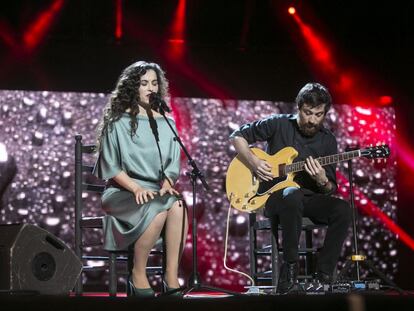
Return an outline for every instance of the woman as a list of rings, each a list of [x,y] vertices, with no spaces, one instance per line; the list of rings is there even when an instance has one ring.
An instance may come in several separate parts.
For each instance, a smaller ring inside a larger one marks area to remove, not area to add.
[[[96,176],[107,181],[107,186],[102,197],[103,207],[107,215],[104,222],[105,243],[104,248],[108,250],[124,250],[134,243],[134,265],[129,282],[131,294],[138,296],[155,296],[146,276],[146,267],[150,251],[158,240],[165,226],[166,258],[165,282],[168,289],[178,288],[178,267],[188,227],[187,214],[183,204],[178,198],[179,194],[173,187],[179,175],[180,152],[178,143],[173,139],[173,134],[157,108],[151,109],[150,96],[153,92],[164,99],[168,94],[168,83],[159,65],[140,61],[128,66],[120,76],[115,89],[104,111],[103,117],[97,131],[97,143],[99,156],[93,172]],[[173,126],[175,127],[174,121],[168,116]]]

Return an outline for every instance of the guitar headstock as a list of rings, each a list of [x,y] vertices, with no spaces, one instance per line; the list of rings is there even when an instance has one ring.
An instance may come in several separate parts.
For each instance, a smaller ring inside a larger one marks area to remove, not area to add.
[[[373,146],[365,148],[360,150],[361,152],[361,156],[362,156],[369,159],[373,159],[388,158],[390,154],[390,149],[388,145],[384,144],[383,145]]]

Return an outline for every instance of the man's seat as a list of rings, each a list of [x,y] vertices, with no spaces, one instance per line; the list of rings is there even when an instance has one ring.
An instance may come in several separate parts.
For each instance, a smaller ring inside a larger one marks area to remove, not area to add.
[[[280,224],[276,223],[273,226],[277,226],[278,230],[275,230],[276,236],[272,234],[272,226],[271,219],[257,219],[257,213],[249,213],[249,233],[250,251],[249,255],[250,259],[250,274],[257,285],[269,283],[274,287],[275,292],[277,288],[279,275],[279,256],[283,254],[283,250],[280,246],[278,233],[281,229]],[[314,271],[315,261],[315,256],[319,249],[313,246],[313,229],[325,229],[326,225],[315,224],[308,218],[304,217],[302,221],[302,231],[305,235],[305,245],[299,247],[300,264],[303,263],[300,268],[298,279],[303,280],[312,279]],[[270,233],[271,239],[271,244],[266,244],[258,245],[258,233]],[[271,257],[270,265],[268,268],[264,268],[259,272],[258,268],[263,261],[263,257]]]

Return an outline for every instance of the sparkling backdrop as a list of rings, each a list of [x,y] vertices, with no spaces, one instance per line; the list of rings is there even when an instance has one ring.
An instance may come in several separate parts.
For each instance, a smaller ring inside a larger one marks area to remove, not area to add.
[[[94,132],[107,98],[107,94],[15,91],[0,91],[0,143],[5,146],[8,156],[15,159],[18,171],[13,181],[3,195],[0,213],[2,223],[26,222],[40,225],[73,247],[74,179],[74,134],[82,134],[84,143],[94,143]],[[173,112],[183,141],[205,175],[212,191],[206,192],[198,184],[197,216],[198,222],[198,259],[201,278],[205,283],[230,288],[241,288],[249,283],[245,278],[223,269],[224,237],[228,204],[224,191],[224,179],[228,163],[236,154],[228,142],[228,135],[241,124],[276,113],[290,113],[295,111],[294,104],[281,102],[176,98],[172,102]],[[380,142],[389,144],[392,152],[395,138],[395,117],[393,108],[374,108],[366,109],[344,105],[335,107],[328,113],[327,126],[331,128],[338,138],[339,149],[342,153],[348,145],[358,145],[362,147]],[[370,200],[392,219],[396,221],[396,206],[397,196],[395,183],[396,169],[395,155],[391,152],[388,162],[374,163],[365,159],[353,160],[356,186],[366,198],[356,197],[357,205],[366,204],[365,199]],[[360,247],[373,262],[392,279],[397,270],[396,237],[371,216],[362,214],[360,218]],[[248,214],[233,210],[230,227],[228,266],[247,272],[249,267],[248,250]],[[185,160],[182,156],[182,170],[178,188],[183,194],[192,212],[192,199],[191,186],[185,173],[189,170]],[[189,233],[180,276],[185,280],[191,272],[191,241]],[[86,215],[102,215],[98,197],[85,194]],[[86,281],[90,283],[102,284],[105,272],[88,273]],[[86,241],[101,239],[100,231],[86,234]],[[351,253],[351,240],[349,237],[343,250],[344,255]],[[347,165],[341,164],[337,173],[347,177]],[[339,196],[347,196],[347,183],[341,185]],[[323,232],[314,232],[317,243],[322,244]],[[270,241],[270,236],[259,236],[260,242],[265,244]],[[261,270],[269,266],[269,259],[262,258]]]

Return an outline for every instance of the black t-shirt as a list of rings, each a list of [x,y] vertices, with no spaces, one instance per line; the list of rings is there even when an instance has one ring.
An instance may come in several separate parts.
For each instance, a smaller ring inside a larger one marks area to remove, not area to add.
[[[297,122],[297,115],[287,114],[281,114],[277,115],[273,115],[267,118],[243,125],[237,130],[232,133],[230,137],[240,136],[247,140],[248,144],[253,144],[259,141],[266,141],[267,145],[266,152],[272,155],[286,147],[293,147],[298,151],[298,155],[293,162],[303,161],[310,156],[314,158],[330,155],[337,154],[337,142],[335,136],[327,129],[323,127],[312,137],[303,136],[300,131]],[[304,171],[297,173],[294,180],[303,188],[316,192],[321,192],[315,181]],[[337,187],[336,178],[336,164],[324,166],[327,177],[333,184],[335,188],[329,194],[335,192]]]

